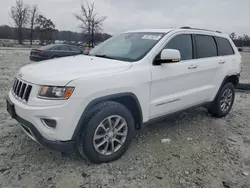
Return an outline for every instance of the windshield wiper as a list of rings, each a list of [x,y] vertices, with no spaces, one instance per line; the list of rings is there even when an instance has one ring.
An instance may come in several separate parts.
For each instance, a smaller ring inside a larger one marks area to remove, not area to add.
[[[99,57],[109,59],[113,59],[115,58],[105,55],[94,55],[92,56]]]

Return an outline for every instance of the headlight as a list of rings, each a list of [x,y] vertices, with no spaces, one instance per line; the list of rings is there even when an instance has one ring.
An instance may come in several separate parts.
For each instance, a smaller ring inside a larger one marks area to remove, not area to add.
[[[57,99],[68,99],[70,97],[74,90],[74,87],[68,87],[52,86],[41,86],[40,91],[39,89],[38,97],[40,98]]]

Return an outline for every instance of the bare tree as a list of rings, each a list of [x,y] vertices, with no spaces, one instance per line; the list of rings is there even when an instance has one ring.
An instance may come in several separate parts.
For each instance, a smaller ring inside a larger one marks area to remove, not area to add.
[[[243,35],[243,39],[244,41],[248,41],[250,39],[248,35],[244,34]]]
[[[36,20],[37,24],[36,30],[39,32],[41,42],[47,41],[45,42],[47,43],[52,43],[54,39],[53,36],[54,31],[55,33],[55,25],[52,20],[47,18],[44,16],[40,14],[37,18]]]
[[[37,5],[33,5],[32,9],[30,11],[30,45],[32,45],[33,36],[34,28],[35,23],[38,16],[38,7]]]
[[[233,32],[229,35],[232,40],[235,40],[237,38],[235,32]]]
[[[97,18],[97,13],[95,13],[95,7],[94,3],[90,4],[88,2],[86,3],[81,5],[81,14],[75,14],[73,15],[77,18],[76,19],[82,22],[81,27],[83,31],[83,33],[87,33],[87,38],[89,47],[92,46],[93,48],[94,44],[94,35],[97,33],[101,32],[102,28],[102,24],[106,18],[106,17]]]
[[[27,25],[29,17],[29,7],[26,5],[24,5],[22,0],[17,0],[15,5],[11,7],[10,13],[11,17],[13,20],[17,28],[18,34],[18,38],[19,44],[22,44],[23,38],[23,28]]]

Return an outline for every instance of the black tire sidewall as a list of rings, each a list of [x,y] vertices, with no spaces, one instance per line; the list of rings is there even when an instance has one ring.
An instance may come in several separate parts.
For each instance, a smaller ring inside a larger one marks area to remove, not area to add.
[[[134,137],[135,131],[134,121],[133,117],[127,108],[121,104],[112,102],[105,102],[105,103],[98,106],[94,109],[103,108],[101,110],[94,114],[92,114],[92,116],[87,123],[79,141],[81,142],[80,146],[86,156],[91,162],[98,163],[110,162],[115,160],[119,158],[125,153],[129,146],[133,137]],[[121,147],[118,151],[111,155],[107,156],[99,154],[95,149],[93,143],[93,137],[97,127],[103,120],[109,116],[113,116],[111,115],[118,115],[124,118],[128,126],[128,134],[124,144]]]

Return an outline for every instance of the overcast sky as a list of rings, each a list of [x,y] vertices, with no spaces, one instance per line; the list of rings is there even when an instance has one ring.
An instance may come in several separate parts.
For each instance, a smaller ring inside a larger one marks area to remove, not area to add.
[[[132,29],[149,28],[164,28],[186,26],[188,26],[218,30],[226,33],[235,32],[239,35],[244,33],[250,35],[250,0],[174,0],[108,0],[95,0],[96,10],[99,16],[107,16],[103,26],[104,31],[113,34]],[[55,24],[57,29],[62,30],[80,31],[79,26],[80,22],[74,18],[73,13],[80,13],[80,4],[85,0],[24,0],[24,3],[31,5],[36,3],[39,7],[39,11],[52,20]],[[0,0],[0,25],[6,24],[9,25],[13,25],[13,24],[9,16],[9,12],[11,5],[15,4],[15,0]]]

